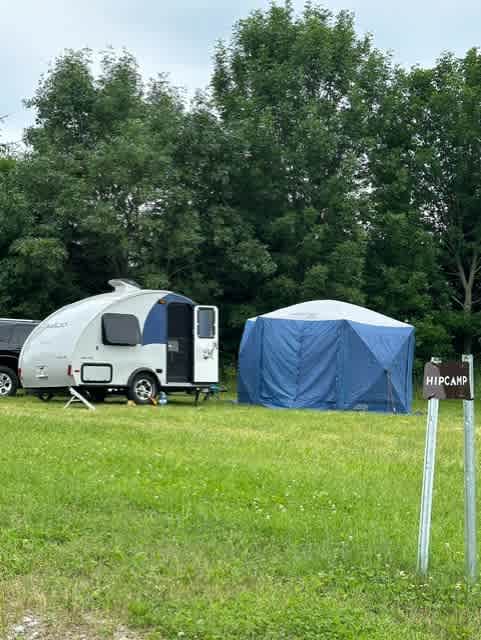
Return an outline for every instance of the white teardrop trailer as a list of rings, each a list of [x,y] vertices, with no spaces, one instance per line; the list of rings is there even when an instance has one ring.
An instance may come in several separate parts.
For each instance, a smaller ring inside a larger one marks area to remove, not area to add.
[[[25,342],[19,359],[19,370],[24,389],[48,400],[54,393],[74,389],[98,401],[102,401],[109,392],[124,393],[137,404],[147,404],[153,401],[159,392],[195,392],[197,399],[200,392],[206,392],[219,380],[218,310],[215,306],[197,305],[187,297],[164,290],[144,290],[128,280],[110,280],[113,292],[87,298],[66,306],[55,312],[37,326]]]

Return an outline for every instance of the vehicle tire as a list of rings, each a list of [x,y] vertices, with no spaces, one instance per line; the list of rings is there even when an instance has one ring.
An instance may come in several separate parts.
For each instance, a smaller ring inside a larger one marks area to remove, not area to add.
[[[150,404],[156,397],[158,393],[158,382],[152,374],[140,372],[134,376],[128,388],[127,393],[128,399],[140,405]]]
[[[14,370],[4,366],[0,366],[0,398],[6,397],[10,397],[15,396],[19,386],[19,380],[17,375]]]
[[[104,402],[107,395],[107,392],[103,389],[90,389],[88,393],[91,399],[94,403],[102,403]]]

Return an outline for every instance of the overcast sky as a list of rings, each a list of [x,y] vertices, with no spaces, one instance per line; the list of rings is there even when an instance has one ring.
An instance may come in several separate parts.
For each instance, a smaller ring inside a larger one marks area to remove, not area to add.
[[[97,50],[110,46],[129,49],[137,58],[146,78],[166,71],[175,85],[185,87],[190,95],[207,85],[212,68],[213,45],[218,38],[228,39],[233,23],[254,9],[268,7],[268,0],[82,0],[0,0],[0,115],[9,115],[3,124],[0,140],[20,140],[22,128],[32,120],[32,114],[23,108],[22,99],[32,96],[40,76],[64,49],[88,47]],[[469,47],[480,45],[481,0],[352,0],[327,0],[322,4],[335,11],[344,8],[355,11],[358,33],[372,32],[376,47],[392,51],[395,60],[404,65],[431,65],[442,50],[450,50],[461,56]],[[295,7],[301,10],[304,0],[294,0]]]

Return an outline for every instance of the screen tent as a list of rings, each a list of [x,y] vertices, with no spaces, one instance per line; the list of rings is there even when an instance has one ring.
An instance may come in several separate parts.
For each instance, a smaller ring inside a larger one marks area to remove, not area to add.
[[[249,319],[245,324],[239,353],[238,402],[274,407],[355,410],[408,413],[411,409],[412,395],[412,372],[414,352],[414,327],[365,308],[342,302],[328,300],[305,302]]]

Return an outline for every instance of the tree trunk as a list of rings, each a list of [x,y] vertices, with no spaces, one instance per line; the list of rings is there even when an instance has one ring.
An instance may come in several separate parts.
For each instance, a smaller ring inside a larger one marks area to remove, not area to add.
[[[472,310],[472,294],[473,284],[471,281],[471,277],[469,277],[465,291],[463,308],[466,315],[471,316]],[[470,329],[464,334],[464,340],[463,353],[467,354],[471,354],[472,350],[472,334]]]
[[[472,313],[473,301],[473,292],[475,277],[478,267],[478,255],[476,251],[472,257],[468,277],[466,277],[466,272],[458,255],[456,258],[456,262],[461,282],[464,292],[463,311],[468,318],[468,320]],[[469,330],[464,334],[463,351],[466,354],[471,354],[472,350],[472,345],[473,339],[471,329],[467,329]]]
[[[466,354],[471,354],[472,350],[472,344],[473,340],[472,335],[469,331],[469,333],[465,333],[463,343],[463,353]]]

